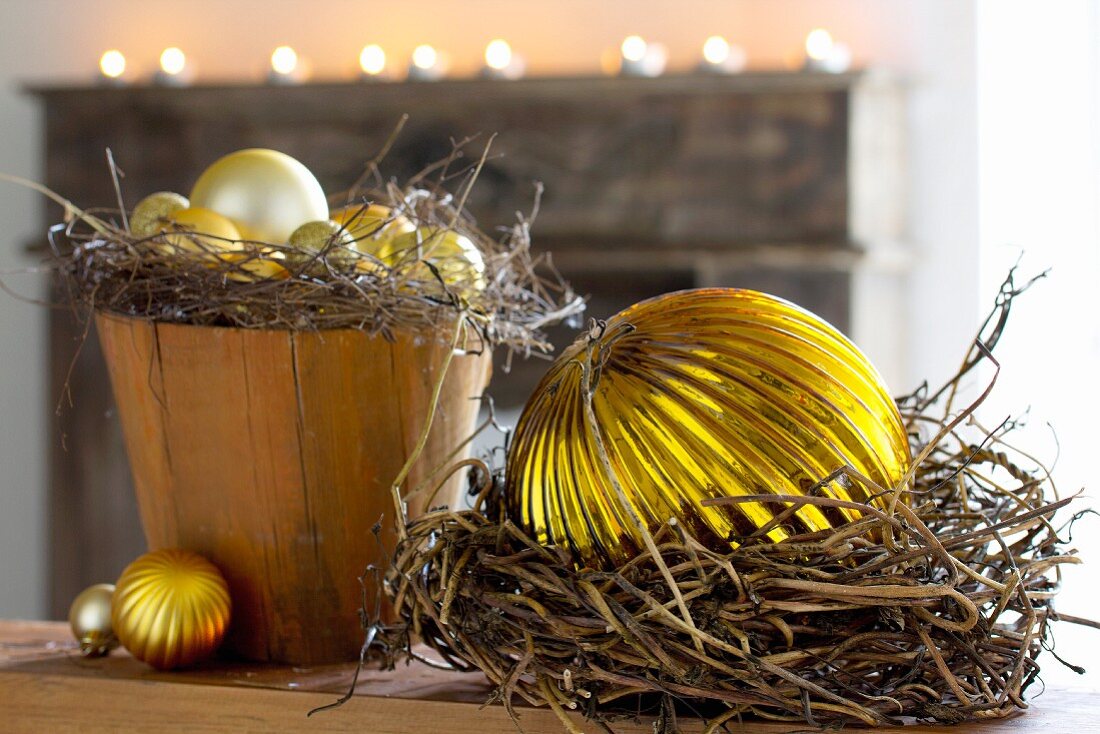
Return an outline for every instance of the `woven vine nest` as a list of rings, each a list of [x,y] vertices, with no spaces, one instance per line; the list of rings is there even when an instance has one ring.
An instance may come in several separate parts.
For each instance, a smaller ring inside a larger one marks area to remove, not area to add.
[[[521,214],[495,238],[486,233],[463,207],[489,154],[492,138],[477,157],[466,156],[476,138],[455,142],[451,154],[402,183],[384,179],[379,164],[401,130],[399,125],[388,143],[349,190],[329,196],[330,206],[367,209],[372,203],[388,207],[391,218],[363,237],[370,236],[401,216],[429,239],[387,263],[333,238],[316,252],[305,252],[284,242],[222,242],[207,233],[195,232],[187,250],[174,245],[163,235],[136,237],[130,231],[121,201],[120,172],[107,152],[120,205],[116,211],[83,210],[45,187],[20,179],[6,177],[43,193],[66,208],[66,221],[51,229],[52,260],[72,303],[105,312],[162,322],[255,329],[313,330],[351,328],[391,336],[395,329],[413,330],[429,338],[462,332],[455,341],[471,351],[500,346],[511,355],[550,352],[545,327],[578,318],[585,306],[555,270],[549,256],[532,252],[530,232],[542,187],[535,185],[535,204],[529,217]],[[462,276],[463,263],[432,254],[430,240],[451,231],[471,241],[485,265],[482,274]],[[260,265],[278,263],[279,277],[257,276]],[[235,248],[226,255],[225,244]]]
[[[1031,458],[1010,447],[1011,423],[985,431],[974,418],[976,403],[962,410],[953,406],[960,383],[979,363],[997,364],[989,353],[1002,331],[1015,290],[1009,276],[995,310],[958,375],[938,392],[922,390],[898,402],[912,438],[915,459],[908,498],[891,488],[871,487],[875,506],[813,495],[779,497],[793,510],[801,503],[849,507],[863,518],[837,528],[773,543],[758,533],[723,553],[700,544],[675,523],[654,532],[657,557],[645,552],[615,571],[577,569],[565,552],[535,543],[503,514],[501,471],[483,467],[472,476],[473,510],[439,509],[405,524],[387,579],[387,591],[401,619],[397,624],[368,626],[367,646],[381,651],[389,665],[420,656],[412,646],[423,641],[457,671],[482,670],[522,730],[514,701],[553,708],[567,731],[578,731],[571,709],[610,732],[618,718],[650,713],[658,732],[679,731],[680,718],[702,719],[707,733],[743,716],[827,726],[961,721],[1003,717],[1025,707],[1024,690],[1038,678],[1037,656],[1047,640],[1061,565],[1078,561],[1065,547],[1052,515],[1070,500],[1056,500],[1050,475]],[[868,482],[842,466],[819,484]],[[731,496],[725,502],[776,500],[775,496]]]

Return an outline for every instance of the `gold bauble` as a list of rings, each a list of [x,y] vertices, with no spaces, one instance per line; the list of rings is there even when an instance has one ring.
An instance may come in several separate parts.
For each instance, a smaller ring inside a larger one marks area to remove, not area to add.
[[[415,231],[399,235],[384,245],[377,256],[392,269],[412,264],[405,272],[407,279],[427,285],[429,289],[439,282],[434,273],[424,263],[429,262],[435,267],[443,281],[449,286],[456,286],[467,295],[485,288],[485,263],[481,253],[469,238],[452,230],[421,227]]]
[[[107,654],[119,643],[112,630],[112,615],[111,611],[112,597],[115,590],[115,585],[102,583],[88,587],[75,597],[70,607],[68,618],[72,633],[79,643],[82,654],[88,657],[99,657]]]
[[[832,471],[848,464],[886,489],[898,485],[911,462],[906,432],[893,399],[870,362],[845,336],[820,318],[788,302],[755,291],[716,288],[677,292],[641,302],[614,316],[590,345],[585,336],[557,359],[530,398],[520,418],[508,456],[506,479],[509,516],[541,543],[563,546],[582,564],[617,568],[644,548],[642,535],[630,518],[631,509],[651,533],[673,517],[708,547],[725,551],[770,522],[781,505],[756,502],[703,507],[706,498],[762,494],[802,495]],[[777,543],[795,534],[831,528],[861,516],[858,512],[805,505],[764,534]],[[849,490],[835,482],[814,492],[847,500],[868,501],[868,489],[854,479]],[[584,386],[588,374],[593,420],[588,420]],[[625,506],[612,485],[612,472],[626,497]],[[601,444],[608,462],[600,460]]]
[[[136,658],[158,669],[170,669],[186,666],[210,656],[222,642],[229,623],[231,606],[228,586],[220,571],[210,562],[196,553],[180,549],[163,549],[145,554],[126,567],[116,584],[112,608],[112,624],[121,644]]]
[[[329,213],[326,197],[319,182],[303,164],[286,154],[266,149],[246,149],[224,156],[204,171],[196,182],[190,196],[192,206],[209,208],[231,219],[237,226],[244,239],[272,244],[286,243],[292,232],[304,222],[328,219]]]
[[[149,237],[167,229],[170,217],[180,211],[190,207],[189,199],[181,195],[173,192],[156,192],[142,199],[134,208],[129,218],[129,222],[131,234],[140,238]]]
[[[396,214],[388,207],[377,204],[354,204],[332,211],[330,218],[350,232],[355,242],[355,246],[360,252],[378,257],[382,247],[395,236],[415,231],[416,227],[408,218],[400,214]]]
[[[267,247],[261,247],[246,243],[238,243],[238,247],[232,251],[218,254],[218,258],[223,261],[236,264],[236,268],[228,272],[227,277],[237,282],[253,282],[259,280],[277,279],[282,280],[289,278],[290,274],[283,263],[286,258],[284,253]]]
[[[237,242],[241,237],[239,230],[228,218],[212,210],[200,207],[192,207],[174,212],[168,219],[167,233],[161,236],[166,245],[163,249],[170,254],[178,254],[182,252],[205,253],[234,250],[238,247]]]

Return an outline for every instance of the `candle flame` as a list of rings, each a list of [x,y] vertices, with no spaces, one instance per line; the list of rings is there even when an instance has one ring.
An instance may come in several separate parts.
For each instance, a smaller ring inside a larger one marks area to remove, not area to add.
[[[724,37],[715,35],[706,39],[702,51],[704,59],[709,63],[715,65],[723,64],[729,59],[730,53],[730,44]]]
[[[125,72],[126,64],[126,60],[123,54],[115,48],[107,51],[101,56],[99,64],[100,69],[103,75],[112,79],[118,79]]]
[[[360,66],[364,73],[373,76],[380,74],[385,69],[386,59],[386,55],[383,49],[377,44],[370,44],[363,48],[359,57]]]
[[[498,71],[506,69],[512,63],[512,51],[510,45],[502,39],[495,39],[488,44],[485,50],[485,61],[488,67]]]
[[[186,66],[186,58],[182,50],[177,47],[170,47],[165,49],[160,56],[160,66],[163,72],[168,75],[173,76],[180,74]]]
[[[289,75],[293,73],[297,67],[298,63],[298,56],[294,49],[288,46],[279,46],[272,51],[271,60],[271,67],[274,72],[281,75]]]
[[[815,61],[822,61],[828,58],[833,49],[834,43],[832,35],[825,28],[815,28],[806,36],[805,47],[806,55],[811,59]]]
[[[621,46],[621,51],[623,58],[633,62],[641,61],[645,57],[647,49],[647,43],[643,38],[637,35],[631,35],[624,39]]]
[[[430,45],[424,44],[415,48],[412,55],[412,62],[418,69],[427,70],[435,66],[438,60],[438,52]]]

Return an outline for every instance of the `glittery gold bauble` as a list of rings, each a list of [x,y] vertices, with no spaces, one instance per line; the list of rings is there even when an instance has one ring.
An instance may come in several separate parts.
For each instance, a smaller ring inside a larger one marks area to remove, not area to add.
[[[703,507],[706,498],[762,494],[803,495],[832,471],[848,464],[886,489],[900,482],[910,462],[907,436],[896,407],[875,368],[849,340],[822,319],[788,302],[754,291],[730,289],[704,289],[668,294],[636,304],[613,317],[590,344],[584,337],[559,357],[530,398],[518,423],[508,459],[506,482],[510,516],[541,543],[566,547],[580,563],[606,567],[620,566],[644,548],[642,535],[630,518],[633,513],[651,532],[673,517],[700,541],[719,551],[758,531],[776,543],[798,533],[832,528],[862,515],[854,511],[804,505],[792,515],[765,529],[784,505],[760,502]],[[870,496],[867,488],[854,481],[849,489],[834,481],[814,493],[863,502]],[[615,477],[626,500],[622,502],[611,478]],[[586,404],[586,383],[590,385],[591,414]]]
[[[169,224],[162,238],[166,245],[163,249],[173,255],[183,252],[206,253],[236,249],[241,235],[236,226],[226,217],[212,210],[199,207],[192,207],[175,212],[168,217]]]
[[[359,255],[354,249],[355,241],[352,234],[340,224],[331,220],[321,220],[305,223],[294,230],[289,239],[289,244],[294,248],[310,258],[323,251],[331,265],[345,266],[358,259]]]
[[[82,654],[89,657],[99,657],[107,654],[119,643],[112,630],[111,613],[112,595],[116,588],[110,584],[97,584],[87,588],[77,595],[70,607],[68,620],[73,634],[79,643]]]
[[[305,166],[293,158],[280,152],[264,149],[247,149],[230,154],[218,160],[203,172],[195,184],[190,197],[192,206],[208,208],[229,218],[235,223],[244,239],[273,244],[287,243],[291,233],[304,222],[328,219],[329,211],[325,195],[319,182]]]
[[[145,554],[129,565],[117,581],[112,607],[112,624],[121,644],[135,657],[158,669],[170,669],[186,666],[210,656],[221,643],[229,623],[231,604],[226,580],[214,565],[198,554],[180,549],[163,549]]]
[[[414,264],[406,270],[406,277],[430,288],[434,284],[438,285],[439,280],[425,263],[431,263],[445,284],[464,290],[478,291],[485,287],[485,264],[481,253],[469,238],[454,231],[422,227],[415,231],[403,234],[394,238],[381,249],[379,256],[389,267],[397,267]]]
[[[130,232],[136,237],[149,237],[167,229],[169,224],[169,218],[180,211],[190,207],[188,199],[180,194],[169,192],[157,192],[142,199],[134,208],[129,218]]]
[[[415,226],[408,218],[400,214],[396,214],[388,207],[377,204],[353,204],[331,212],[330,218],[350,232],[355,242],[355,247],[362,253],[377,256],[382,246],[395,236],[417,230]]]

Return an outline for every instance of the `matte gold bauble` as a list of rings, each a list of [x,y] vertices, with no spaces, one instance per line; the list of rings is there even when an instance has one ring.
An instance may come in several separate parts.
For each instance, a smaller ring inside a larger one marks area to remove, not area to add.
[[[106,583],[90,586],[77,595],[70,607],[68,618],[72,633],[79,643],[82,654],[88,657],[99,657],[107,654],[119,643],[112,630],[111,615],[112,596],[116,587]]]
[[[186,666],[210,656],[222,642],[229,623],[231,604],[226,580],[214,565],[198,554],[180,549],[163,549],[145,554],[129,565],[117,581],[112,607],[112,624],[121,644],[136,658],[158,669],[170,669]]]
[[[416,227],[409,219],[400,214],[396,214],[388,207],[377,204],[353,204],[331,212],[331,219],[341,225],[350,233],[355,242],[355,246],[360,252],[378,257],[381,247],[395,236],[415,231]]]
[[[129,218],[130,232],[136,237],[149,237],[167,229],[171,216],[190,207],[189,199],[181,195],[173,192],[156,192],[142,199],[134,208]]]
[[[305,166],[293,158],[277,151],[264,149],[246,149],[228,155],[218,160],[203,172],[195,184],[190,197],[192,206],[208,208],[228,217],[237,225],[243,239],[272,244],[286,243],[292,232],[304,222],[328,219],[329,212],[326,197],[319,182]]]
[[[182,252],[207,253],[237,249],[237,241],[241,239],[241,235],[234,223],[224,216],[209,209],[198,207],[192,207],[175,212],[168,217],[167,233],[161,237],[166,244],[165,250],[171,254],[178,254]]]
[[[413,232],[405,233],[394,238],[381,249],[378,257],[389,266],[395,268],[412,263],[406,274],[409,279],[430,286],[438,283],[439,279],[425,263],[431,263],[445,284],[467,291],[477,291],[485,288],[485,264],[481,253],[469,238],[452,230],[435,229],[423,227]]]
[[[847,338],[819,317],[778,298],[747,290],[705,289],[673,293],[642,302],[614,316],[591,341],[583,337],[556,360],[529,400],[518,423],[508,458],[506,480],[509,516],[540,542],[566,547],[581,564],[615,568],[635,556],[645,545],[631,514],[652,532],[673,517],[713,550],[728,550],[755,532],[776,543],[797,534],[831,528],[861,516],[858,512],[806,505],[778,523],[770,523],[785,504],[765,502],[704,506],[706,498],[756,494],[804,495],[829,473],[848,464],[886,489],[899,484],[910,462],[907,435],[895,404],[871,363]],[[813,491],[846,500],[867,501],[870,491],[855,480],[848,489],[835,482]],[[626,501],[621,501],[612,479],[618,482]],[[589,386],[591,414],[586,405],[586,382]]]

